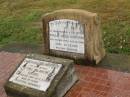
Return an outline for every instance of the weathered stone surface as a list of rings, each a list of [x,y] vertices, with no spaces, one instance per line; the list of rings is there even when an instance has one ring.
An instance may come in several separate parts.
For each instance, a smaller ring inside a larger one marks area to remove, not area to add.
[[[72,60],[64,59],[53,57],[42,55],[31,54],[26,56],[28,57],[26,58],[36,59],[34,60],[39,60],[43,61],[50,62],[58,64],[62,64],[63,65],[60,70],[59,72],[54,78],[51,83],[49,87],[46,91],[43,91],[29,87],[24,85],[16,84],[15,82],[9,81],[12,76],[10,77],[5,85],[5,90],[8,95],[14,97],[63,97],[65,94],[72,86],[77,80],[77,77],[75,73],[75,69],[73,67],[73,62]],[[13,73],[14,74],[16,71]]]
[[[103,47],[102,34],[101,35],[100,25],[100,21],[97,14],[95,13],[88,12],[83,10],[75,9],[62,9],[64,10],[59,10],[49,13],[45,14],[43,18],[43,30],[44,44],[43,49],[44,47],[44,54],[48,54],[57,56],[71,58],[77,60],[82,59],[91,61],[97,64],[98,63],[100,62],[105,55],[105,51]],[[69,35],[65,37],[64,35]],[[75,43],[76,42],[78,43]]]

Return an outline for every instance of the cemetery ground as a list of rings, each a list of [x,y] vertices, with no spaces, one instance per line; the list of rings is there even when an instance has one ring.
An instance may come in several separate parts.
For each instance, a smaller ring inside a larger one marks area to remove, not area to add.
[[[7,97],[6,92],[5,94],[4,86],[10,74],[14,71],[16,67],[19,63],[24,58],[26,53],[36,53],[41,54],[42,50],[42,24],[41,19],[44,14],[58,9],[73,8],[83,9],[89,11],[93,12],[98,13],[101,18],[101,26],[105,48],[107,52],[107,54],[103,61],[97,65],[87,64],[81,65],[75,64],[76,71],[79,78],[79,80],[68,92],[64,97],[130,97],[130,64],[129,66],[130,60],[130,0],[0,0],[0,74],[0,93],[1,97]]]

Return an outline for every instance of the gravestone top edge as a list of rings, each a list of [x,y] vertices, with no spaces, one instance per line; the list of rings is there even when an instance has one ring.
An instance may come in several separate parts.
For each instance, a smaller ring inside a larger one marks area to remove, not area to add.
[[[79,9],[59,9],[61,10],[52,11],[54,12],[49,12],[45,14],[42,16],[42,20],[46,19],[44,18],[49,18],[58,16],[62,16],[66,17],[65,13],[66,14],[71,16],[72,15],[86,16],[91,18],[94,17],[98,16],[98,14],[97,13],[93,13],[85,10]]]
[[[40,59],[38,60],[46,61],[50,61],[56,63],[61,63],[62,61],[63,64],[74,63],[74,61],[70,59],[57,57],[45,55],[37,54],[27,54],[26,57],[31,58]],[[52,61],[52,59],[53,59],[53,60]]]

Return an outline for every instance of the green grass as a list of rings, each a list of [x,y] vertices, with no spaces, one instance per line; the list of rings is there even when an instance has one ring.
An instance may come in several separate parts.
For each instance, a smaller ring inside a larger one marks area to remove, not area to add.
[[[102,28],[103,38],[106,50],[109,52],[130,54],[130,0],[0,0],[0,47],[2,47],[5,45],[13,43],[22,43],[41,44],[42,42],[42,30],[39,28],[34,26],[33,24],[38,22],[41,21],[41,18],[43,14],[59,9],[70,8],[78,8],[98,13],[101,18],[102,24]]]
[[[33,43],[40,43],[41,40],[41,36],[40,29],[35,28],[31,26],[30,27],[31,23],[29,21],[34,19],[30,17],[26,17],[28,18],[25,18],[25,20],[22,20],[14,18],[8,18],[0,20],[0,44],[3,45],[10,43],[18,42]]]

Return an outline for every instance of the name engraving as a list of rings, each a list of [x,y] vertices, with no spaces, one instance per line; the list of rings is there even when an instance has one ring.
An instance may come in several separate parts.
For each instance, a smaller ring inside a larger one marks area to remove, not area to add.
[[[19,67],[13,75],[9,80],[9,81],[22,85],[32,88],[37,89],[42,91],[46,91],[49,87],[52,81],[59,71],[61,69],[62,65],[63,64],[58,64],[44,61],[36,60],[28,58],[26,58]]]
[[[61,20],[57,20],[51,21],[49,23],[49,33],[50,45],[50,49],[58,50],[63,51],[78,53],[84,54],[84,29],[83,25],[79,23],[79,21],[72,20],[66,19],[59,19]]]

